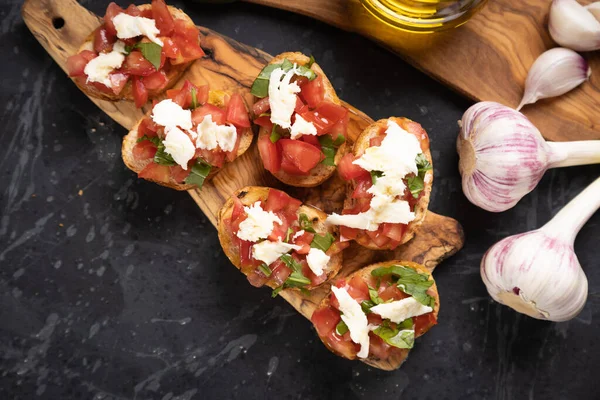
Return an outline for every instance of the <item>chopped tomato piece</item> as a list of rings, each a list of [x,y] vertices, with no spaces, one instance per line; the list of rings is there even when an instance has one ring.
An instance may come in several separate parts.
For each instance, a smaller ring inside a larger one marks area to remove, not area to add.
[[[364,231],[369,237],[377,247],[381,248],[387,245],[390,240],[391,239],[381,233],[381,227],[376,231]]]
[[[344,226],[340,226],[340,233],[342,240],[352,240],[356,238],[358,236],[359,230],[355,228],[352,228]]]
[[[156,164],[152,162],[145,167],[138,175],[141,178],[147,179],[160,182],[168,182],[170,175],[170,170],[168,166]]]
[[[269,191],[265,204],[262,206],[265,211],[270,211],[276,213],[286,208],[288,202],[294,199],[286,193],[280,190],[274,189],[269,189]]]
[[[385,137],[385,135],[378,135],[376,136],[371,138],[369,142],[370,147],[377,147],[381,146],[381,144]]]
[[[370,339],[369,354],[379,359],[384,360],[388,359],[392,350],[392,346],[388,345],[385,341],[378,336],[374,334],[370,334]]]
[[[135,104],[137,108],[142,107],[148,100],[148,93],[146,87],[139,77],[133,76],[133,95]]]
[[[282,161],[281,152],[277,145],[271,142],[269,135],[260,135],[257,143],[260,155],[263,162],[264,168],[273,173],[277,173],[281,168]]]
[[[368,177],[370,180],[370,173],[357,165],[353,164],[354,158],[353,154],[347,152],[342,158],[338,164],[338,172],[341,178],[345,180],[350,180],[355,179],[361,177]]]
[[[185,170],[179,165],[174,165],[176,166],[171,166],[170,169],[171,176],[176,182],[180,183],[184,182],[185,178],[187,178],[190,173],[189,169]]]
[[[282,156],[281,166],[281,170],[288,174],[298,176],[306,176],[310,175],[310,172],[304,172],[299,169],[290,159],[283,157]]]
[[[317,107],[324,99],[325,89],[324,91],[323,79],[321,75],[320,75],[311,81],[308,81],[306,84],[302,85],[300,95],[304,101],[311,109]]]
[[[296,168],[305,173],[308,172],[316,166],[324,157],[323,153],[316,147],[308,143],[301,141],[289,139],[281,139],[277,142],[280,143],[282,148],[282,158],[291,162]]]
[[[242,240],[240,240],[240,255],[241,265],[243,266],[247,265],[251,265],[253,260],[252,257],[252,247],[253,243],[248,241]],[[237,232],[237,229],[234,231]],[[239,223],[238,226],[239,228]]]
[[[84,69],[88,62],[98,56],[92,51],[84,50],[79,53],[72,56],[68,57],[67,62],[67,67],[70,77],[83,76],[85,75]]]
[[[197,43],[199,39],[199,32],[197,28],[192,24],[184,20],[180,19],[176,19],[174,22],[174,35],[186,41],[193,43]]]
[[[307,111],[308,107],[307,106],[302,100],[299,96],[296,96],[296,103],[294,111],[299,114],[301,114],[306,111]]]
[[[230,123],[239,128],[250,128],[250,121],[248,116],[248,112],[242,97],[239,93],[234,93],[231,98],[227,107],[226,117],[226,121]]]
[[[332,332],[335,332],[336,326],[340,322],[341,318],[339,311],[331,307],[326,307],[318,309],[314,312],[311,318],[311,321],[315,327],[319,336],[326,337]]]
[[[318,135],[322,135],[330,132],[335,125],[342,119],[347,117],[348,110],[341,106],[328,102],[323,102],[313,111],[303,112],[302,117],[306,120],[313,123],[317,130]]]
[[[151,142],[147,140],[143,140],[135,145],[132,150],[133,155],[134,159],[139,161],[143,160],[152,159],[157,151],[157,147]]]
[[[261,287],[265,285],[268,281],[269,277],[265,276],[262,271],[258,270],[254,270],[254,271],[249,272],[247,276],[247,279],[252,286],[257,287]]]
[[[192,120],[195,125],[201,123],[206,115],[212,115],[212,121],[219,125],[225,124],[226,120],[226,116],[225,111],[214,105],[210,104],[205,104],[199,107],[192,111]]]
[[[281,260],[277,260],[277,261],[270,265],[272,272],[271,276],[271,280],[278,286],[282,285],[292,272]]]
[[[418,337],[422,335],[426,332],[433,326],[437,324],[437,320],[433,312],[429,312],[431,313],[424,314],[413,318],[414,327],[415,331],[415,337]]]
[[[252,107],[255,118],[259,118],[260,115],[265,113],[270,110],[269,97],[265,97],[257,101]]]
[[[142,79],[145,87],[149,90],[160,90],[166,86],[168,82],[168,78],[163,70],[161,70],[147,76]]]
[[[168,58],[174,59],[181,55],[181,52],[175,41],[172,38],[168,37],[163,37],[159,38],[163,41],[163,51]]]
[[[309,232],[305,232],[304,234],[294,240],[294,244],[295,244],[302,247],[301,249],[296,251],[299,254],[307,254],[310,250],[310,244],[311,244],[315,234]]]
[[[104,24],[108,34],[113,35],[111,36],[116,36],[116,29],[112,20],[117,15],[126,11],[115,3],[112,2],[108,5],[106,13],[104,17]]]
[[[159,30],[161,35],[169,35],[173,32],[174,28],[174,20],[167,6],[163,0],[152,0],[151,6],[153,18],[155,21],[156,26]]]
[[[256,118],[253,122],[255,123],[255,124],[264,128],[269,132],[271,132],[273,128],[273,124],[270,120],[270,116],[264,116]]]
[[[152,74],[157,71],[153,64],[145,58],[140,51],[134,50],[130,54],[126,56],[122,67],[122,71],[129,74],[133,75],[142,76],[147,76]]]
[[[148,117],[143,119],[140,123],[138,127],[138,138],[140,138],[144,136],[153,137],[157,136],[158,127],[153,121],[151,118]]]
[[[395,241],[401,241],[407,228],[407,225],[398,223],[382,223],[383,230],[382,228],[382,234],[386,236]]]
[[[379,293],[380,298],[385,301],[392,300],[401,300],[401,299],[409,297],[408,295],[407,295],[403,292],[395,285],[390,285]]]
[[[106,28],[102,26],[95,30],[93,42],[95,52],[98,53],[104,52],[112,50],[112,46],[115,41],[115,36],[111,35],[107,32]]]
[[[126,14],[136,17],[137,16],[141,16],[141,12],[139,8],[133,4],[130,4],[125,11]]]
[[[109,78],[111,82],[111,88],[113,92],[117,95],[121,92],[127,83],[130,77],[126,74],[118,72],[114,72],[109,75]]]
[[[321,150],[321,145],[317,137],[313,135],[303,135],[302,137],[301,135],[301,140],[314,146],[318,149]]]

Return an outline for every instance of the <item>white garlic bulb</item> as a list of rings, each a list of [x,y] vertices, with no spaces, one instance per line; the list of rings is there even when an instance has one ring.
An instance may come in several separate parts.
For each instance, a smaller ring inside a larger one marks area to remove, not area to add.
[[[521,113],[495,102],[480,102],[469,108],[464,114],[459,124],[461,128],[457,141],[457,150],[459,154],[459,170],[461,174],[463,192],[472,203],[488,211],[499,212],[512,208],[520,199],[534,189],[545,172],[549,168],[588,164],[600,163],[600,140],[568,142],[546,142],[536,127]]]
[[[600,22],[595,18],[596,10],[591,11],[574,0],[553,0],[550,9],[548,24],[550,35],[558,45],[578,51],[591,51],[600,49]]]
[[[584,306],[588,295],[588,282],[574,251],[573,246],[576,235],[584,224],[600,206],[600,177],[559,212],[556,216],[540,229],[506,238],[497,243],[488,250],[481,262],[481,276],[490,295],[497,301],[510,307],[519,312],[535,318],[554,321],[564,321],[574,318]]]

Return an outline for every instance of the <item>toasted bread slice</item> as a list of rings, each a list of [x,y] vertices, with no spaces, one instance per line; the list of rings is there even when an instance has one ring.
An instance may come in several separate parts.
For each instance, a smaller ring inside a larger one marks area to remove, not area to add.
[[[370,145],[370,139],[377,136],[381,131],[386,129],[388,119],[394,121],[402,128],[410,133],[418,133],[427,136],[426,132],[421,125],[409,119],[401,117],[389,117],[391,118],[379,120],[368,127],[361,133],[354,144],[353,153],[355,157],[361,156]],[[410,222],[400,244],[406,243],[413,238],[417,229],[425,218],[431,194],[433,179],[433,168],[426,172],[424,179],[424,188],[421,196],[416,204],[414,209],[415,219]],[[360,232],[354,240],[364,247],[375,250],[383,250],[388,248],[378,247],[366,233]],[[351,183],[347,185],[346,199],[344,203],[344,208],[350,208],[352,203],[351,196],[355,189],[355,185]],[[429,148],[423,153],[429,162],[433,165],[430,149]]]
[[[437,321],[440,305],[440,300],[438,290],[435,282],[430,272],[423,266],[414,262],[394,260],[373,264],[365,267],[355,272],[344,279],[348,281],[356,276],[360,276],[364,280],[368,282],[371,277],[371,272],[378,268],[399,265],[414,269],[420,273],[424,273],[428,275],[430,281],[433,281],[433,285],[428,289],[427,293],[435,299],[435,304],[432,310]],[[408,356],[410,349],[401,349],[395,348],[388,359],[382,360],[371,355],[367,358],[360,360],[368,364],[381,369],[390,370],[399,368]],[[341,357],[349,358],[341,354],[331,347],[325,338],[320,337],[321,340],[330,351]],[[329,307],[330,299],[330,295],[327,295],[319,305],[318,309]],[[415,338],[423,335],[427,331],[416,334]],[[355,357],[350,359],[359,359]]]
[[[71,77],[74,82],[86,95],[108,101],[119,101],[121,100],[134,101],[132,81],[130,80],[119,94],[109,93],[102,91],[91,85],[87,85],[84,77]],[[163,89],[155,90],[148,90],[148,99],[150,100],[156,97],[170,88],[176,83],[193,61],[176,65],[172,65],[167,74],[168,82]],[[168,6],[170,12],[174,19],[178,19],[183,20],[190,24],[194,25],[192,19],[184,12],[176,7]],[[94,30],[86,39],[84,43],[80,46],[77,53],[86,50],[93,50]],[[151,8],[151,4],[144,4],[137,7],[142,11],[146,10]]]
[[[329,178],[336,170],[335,166],[329,166],[319,163],[311,172],[308,176],[291,175],[281,170],[273,175],[282,182],[291,186],[300,187],[314,187],[319,185]],[[319,65],[315,61],[310,68],[322,77],[325,95],[324,99],[337,105],[342,105],[331,83]],[[310,59],[309,57],[299,52],[287,52],[278,55],[271,60],[269,64],[280,64],[286,59],[298,65],[305,65],[309,63]],[[343,143],[338,149],[334,159],[336,166],[348,149],[346,143]],[[267,129],[260,127],[259,136],[272,134]]]
[[[230,218],[233,210],[234,203],[233,196],[237,197],[245,207],[253,204],[257,201],[265,201],[268,196],[270,188],[264,187],[249,186],[238,190],[228,199],[218,213],[218,225],[217,225],[219,241],[226,255],[235,267],[241,270],[241,261],[238,247],[233,244],[233,232],[228,231],[226,225],[223,221]],[[327,214],[313,207],[302,204],[298,210],[298,215],[303,213],[307,215],[309,220],[313,222],[313,227],[318,235],[328,232],[337,239],[339,235],[334,227],[324,225]],[[342,253],[332,255],[325,269],[327,276],[326,282],[336,276],[342,266]],[[273,289],[277,286],[270,281],[265,284]],[[306,289],[313,289],[313,286]],[[294,287],[293,290],[299,290]]]
[[[122,157],[124,162],[129,169],[139,174],[146,166],[152,162],[152,159],[142,160],[135,160],[133,153],[133,149],[137,143],[138,137],[138,128],[143,119],[149,117],[152,111],[150,111],[146,116],[137,122],[123,139],[122,146]],[[242,155],[251,145],[253,137],[253,133],[251,128],[247,128],[242,131],[239,146],[237,152],[236,158]],[[148,179],[153,182],[179,191],[190,190],[197,186],[176,182],[171,176],[167,182]],[[209,93],[208,103],[220,107],[225,107],[224,100],[227,94],[222,91],[211,91]],[[219,168],[213,167],[207,179],[212,178],[219,170]]]

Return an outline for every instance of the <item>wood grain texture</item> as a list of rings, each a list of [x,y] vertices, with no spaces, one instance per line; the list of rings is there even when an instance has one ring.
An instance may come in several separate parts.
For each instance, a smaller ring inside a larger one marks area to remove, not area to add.
[[[405,58],[408,62],[457,91],[476,101],[496,101],[515,108],[520,101],[527,72],[537,57],[546,50],[556,46],[548,34],[547,19],[550,4],[550,0],[490,0],[487,5],[466,24],[458,29],[429,35],[413,34],[397,30],[378,21],[361,6],[358,0],[306,0],[295,2],[284,0],[244,0],[307,15],[346,30],[357,32],[374,40]],[[600,101],[600,73],[593,73],[589,82],[561,97],[543,100],[534,105],[525,106],[523,111],[540,130],[546,139],[557,141],[600,139],[600,114],[596,111]],[[600,72],[600,55],[596,52],[584,54],[594,72]],[[577,0],[584,5],[594,0]]]
[[[308,189],[286,187],[264,170],[255,143],[245,154],[233,162],[228,164],[210,181],[205,183],[203,189],[188,192],[214,225],[218,211],[228,197],[239,188],[251,185],[281,188],[309,204],[330,212],[341,209],[344,196],[344,183],[336,174],[320,187]],[[244,45],[210,30],[200,27],[203,48],[207,55],[193,64],[176,86],[181,86],[187,78],[198,85],[207,84],[213,89],[239,92],[250,105],[253,100],[249,89],[255,77],[271,56],[257,49]],[[22,10],[23,18],[31,31],[62,69],[66,71],[66,58],[75,52],[79,45],[91,31],[97,27],[99,19],[82,7],[74,0],[26,0]],[[393,252],[379,252],[365,249],[353,243],[344,253],[345,264],[339,276],[345,276],[370,263],[393,259],[401,259],[422,263],[431,271],[443,260],[462,248],[464,241],[462,228],[456,220],[429,212],[422,226],[414,239]],[[114,103],[90,99],[112,118],[126,128],[130,129],[143,114],[142,110],[136,110],[132,104],[125,102]],[[330,289],[323,287],[306,296],[298,292],[286,290],[279,294],[308,319]],[[350,112],[349,137],[352,142],[363,129],[373,122],[367,115],[345,103]],[[54,18],[62,18],[65,25],[56,30],[51,23]]]

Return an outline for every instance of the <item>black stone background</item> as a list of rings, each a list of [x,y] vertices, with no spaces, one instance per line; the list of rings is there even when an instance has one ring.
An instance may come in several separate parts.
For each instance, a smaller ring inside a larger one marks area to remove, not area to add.
[[[377,119],[399,114],[420,121],[431,136],[436,178],[430,209],[458,219],[464,226],[468,241],[461,252],[442,264],[435,273],[442,299],[440,324],[420,340],[402,369],[387,373],[333,356],[318,340],[310,324],[280,298],[271,299],[269,291],[252,288],[221,252],[215,230],[186,193],[180,193],[140,180],[120,160],[122,129],[92,104],[50,59],[26,28],[20,16],[21,0],[3,0],[0,4],[0,46],[2,57],[0,133],[0,399],[224,399],[228,398],[375,399],[599,399],[600,272],[597,257],[600,215],[595,215],[581,232],[574,247],[589,279],[589,300],[581,315],[567,323],[548,323],[524,317],[491,301],[479,276],[479,261],[487,248],[503,237],[539,227],[599,174],[599,166],[569,168],[547,172],[537,189],[508,212],[493,215],[470,205],[461,192],[455,147],[458,118],[471,103],[369,41],[297,15],[246,4],[210,5],[176,2],[198,23],[273,54],[294,49],[314,55],[330,77],[340,97]],[[86,1],[84,5],[101,15],[109,1]]]

